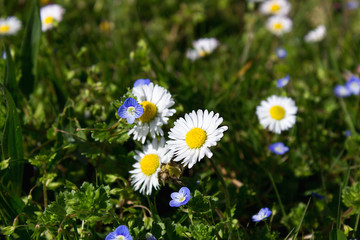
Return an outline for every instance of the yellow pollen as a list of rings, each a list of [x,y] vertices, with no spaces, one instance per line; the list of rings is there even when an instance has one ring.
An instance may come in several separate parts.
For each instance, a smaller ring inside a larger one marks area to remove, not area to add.
[[[195,148],[199,148],[203,145],[207,138],[207,134],[206,133],[203,129],[196,127],[192,129],[186,134],[185,140],[189,148],[193,149]]]
[[[277,23],[273,25],[274,29],[281,30],[283,27],[284,26],[280,23]]]
[[[159,166],[159,159],[158,155],[154,154],[148,154],[144,156],[140,162],[140,166],[141,170],[145,175],[149,176],[156,172]]]
[[[143,101],[143,102],[139,104],[142,106],[144,110],[142,116],[138,119],[142,122],[146,122],[145,123],[149,122],[156,116],[157,112],[157,107],[152,103],[148,101]]]
[[[4,26],[0,26],[0,31],[1,33],[5,33],[9,31],[10,29],[11,28],[7,25],[2,25]]]
[[[44,23],[46,24],[50,24],[54,21],[53,17],[49,16],[45,18]]]
[[[274,3],[271,7],[270,11],[272,12],[276,12],[280,10],[281,7],[279,5],[275,4]]]
[[[285,116],[285,109],[283,107],[279,106],[273,106],[272,108],[271,106],[270,113],[271,117],[276,120],[280,120],[284,118]]]
[[[198,53],[200,57],[204,57],[210,53],[208,51],[200,50],[199,49]]]

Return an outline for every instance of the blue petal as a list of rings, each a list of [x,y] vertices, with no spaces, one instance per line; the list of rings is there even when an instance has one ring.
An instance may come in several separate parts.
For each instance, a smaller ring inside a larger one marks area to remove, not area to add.
[[[131,98],[127,98],[124,102],[123,104],[125,107],[129,107],[131,106],[135,107],[135,106],[139,105],[135,99]]]
[[[135,118],[138,118],[142,116],[144,110],[142,106],[139,104],[136,106],[135,107]]]
[[[116,240],[117,236],[118,235],[114,232],[109,233],[106,237],[105,240]]]
[[[178,201],[174,200],[171,200],[169,203],[170,206],[173,207],[178,207],[182,205],[182,203]]]
[[[149,80],[151,79],[139,79],[135,81],[133,86],[135,87],[143,85],[149,85],[151,81]]]
[[[126,119],[129,124],[130,124],[134,123],[135,119],[135,116],[133,115],[128,115]]]
[[[127,118],[128,116],[127,109],[128,108],[123,105],[119,107],[118,112],[118,116],[121,118]]]
[[[187,187],[183,187],[179,190],[179,194],[180,193],[185,196],[190,195],[190,191]]]

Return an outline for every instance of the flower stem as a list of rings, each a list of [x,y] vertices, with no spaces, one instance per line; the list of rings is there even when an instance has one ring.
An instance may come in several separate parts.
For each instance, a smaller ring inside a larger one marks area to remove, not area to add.
[[[270,172],[268,170],[268,174],[273,186],[278,200],[280,207],[281,212],[284,218],[286,215],[286,213],[283,205],[279,194],[276,186],[272,176]]]
[[[219,169],[212,158],[209,158],[211,164],[219,178],[221,183],[223,186],[224,193],[225,195],[226,205],[226,209],[227,215],[229,222],[229,239],[231,239],[232,228],[231,213],[231,206],[230,197],[225,181],[223,176]]]
[[[344,98],[339,98],[341,107],[345,115],[345,120],[347,124],[350,129],[352,136],[356,136],[357,134],[357,133],[354,126],[352,121],[351,118],[351,117],[348,111],[345,103],[343,99]]]
[[[355,225],[354,229],[355,237],[357,235],[357,231],[360,215],[360,208],[357,216]]]

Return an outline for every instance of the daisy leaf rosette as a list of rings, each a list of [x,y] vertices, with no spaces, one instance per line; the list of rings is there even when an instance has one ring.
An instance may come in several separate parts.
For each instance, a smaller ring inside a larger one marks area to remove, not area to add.
[[[167,124],[169,119],[177,110],[169,108],[175,104],[175,103],[171,95],[167,90],[160,86],[152,83],[147,84],[149,85],[141,85],[133,88],[132,92],[137,99],[140,104],[144,110],[142,116],[135,123],[137,124],[129,131],[129,135],[134,134],[133,139],[144,143],[148,134],[154,139],[157,135],[164,136],[162,128],[161,130],[162,125]]]
[[[135,151],[136,155],[133,157],[138,161],[133,165],[134,169],[130,171],[131,177],[132,178],[131,183],[136,192],[139,190],[141,194],[151,195],[153,189],[157,190],[160,186],[158,176],[162,164],[168,164],[172,157],[172,154],[169,150],[165,145],[165,140],[163,137],[158,141],[157,139],[153,139],[151,143],[148,140],[147,145],[144,145],[142,151]]]
[[[211,158],[213,154],[210,150],[210,147],[215,146],[219,140],[220,141],[223,136],[223,132],[227,130],[227,126],[218,127],[223,122],[223,118],[221,118],[217,112],[215,115],[213,111],[209,112],[208,110],[196,110],[198,111],[193,111],[189,114],[185,114],[184,118],[180,118],[175,122],[174,127],[170,129],[169,136],[170,140],[168,140],[167,144],[175,156],[174,161],[182,161],[183,166],[188,166],[188,168],[192,168],[194,164],[205,157]]]
[[[13,16],[5,19],[0,18],[0,35],[13,35],[17,33],[21,28],[21,23],[19,19]]]
[[[65,12],[65,9],[59,5],[57,4],[51,4],[45,6],[40,9],[41,27],[42,31],[44,32],[48,30],[53,28],[55,25],[57,23],[62,21],[62,17]]]
[[[294,100],[288,97],[280,97],[273,95],[265,100],[261,101],[260,106],[257,106],[256,111],[259,120],[261,125],[265,128],[267,128],[271,131],[279,135],[282,131],[290,129],[295,124],[296,120],[297,107],[296,106]]]

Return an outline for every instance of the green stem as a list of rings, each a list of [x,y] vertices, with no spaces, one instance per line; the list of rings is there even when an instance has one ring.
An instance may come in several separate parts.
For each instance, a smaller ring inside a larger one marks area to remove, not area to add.
[[[357,236],[357,231],[360,215],[360,208],[357,216],[355,225],[354,230],[355,234],[353,235]]]
[[[347,124],[350,129],[352,135],[355,136],[357,135],[357,133],[354,126],[352,121],[351,118],[351,117],[348,111],[345,103],[343,99],[344,98],[339,98],[341,107],[345,115],[345,120]]]
[[[84,225],[85,221],[83,219],[82,223],[80,237],[80,239],[83,239],[83,233]]]
[[[43,183],[43,187],[44,203],[44,207],[46,210],[48,203],[47,191],[46,182],[47,176],[46,167],[47,166],[43,165],[44,173],[44,179],[45,179]]]
[[[270,172],[268,170],[268,174],[273,186],[278,200],[280,207],[281,212],[284,218],[286,215],[286,213],[283,205],[278,191],[272,176]]]
[[[225,195],[226,205],[226,209],[227,215],[229,222],[229,239],[231,239],[232,228],[231,213],[231,206],[230,197],[225,181],[223,176],[219,169],[212,158],[209,158],[211,164],[219,178],[221,183],[223,186],[224,193]]]

